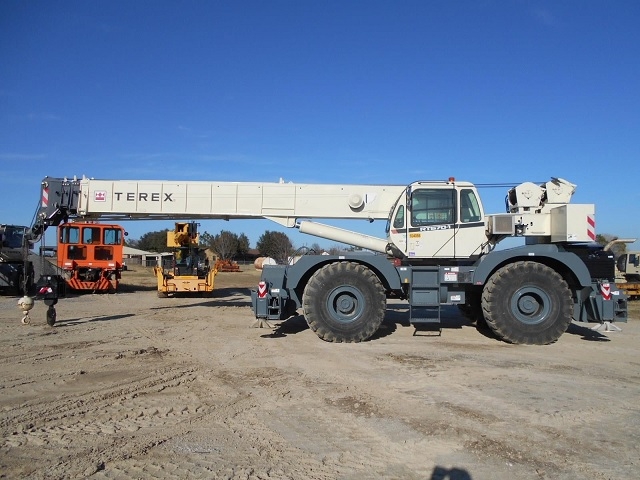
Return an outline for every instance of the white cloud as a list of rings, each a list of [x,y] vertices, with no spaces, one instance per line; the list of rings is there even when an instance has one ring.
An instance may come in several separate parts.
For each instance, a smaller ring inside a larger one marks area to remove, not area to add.
[[[184,134],[186,138],[207,139],[212,137],[212,133],[194,131],[192,128],[181,125],[177,125],[177,129]]]
[[[30,113],[25,116],[26,119],[32,121],[58,121],[62,119],[60,116],[54,114],[48,113]]]
[[[48,156],[44,154],[33,154],[11,153],[0,153],[0,161],[22,162],[24,161],[39,160],[43,159]]]
[[[548,10],[544,8],[535,8],[532,12],[534,17],[541,23],[546,26],[552,27],[558,25],[558,20],[556,16]]]

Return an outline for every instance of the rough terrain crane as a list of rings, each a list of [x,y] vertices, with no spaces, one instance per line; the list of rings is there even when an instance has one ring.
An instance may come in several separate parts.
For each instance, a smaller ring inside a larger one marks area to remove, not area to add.
[[[0,224],[0,291],[13,293],[24,292],[28,292],[32,287],[34,276],[34,267],[28,256],[31,245],[25,241],[25,233],[29,228],[25,226]]]
[[[636,299],[640,297],[640,251],[632,251],[628,252],[625,252],[618,256],[616,263],[618,269],[626,281],[618,284],[619,288],[624,291],[629,298],[634,298]]]
[[[617,266],[627,282],[632,283],[640,283],[640,251],[631,251],[629,252],[625,252],[618,256],[617,261]]]
[[[616,256],[616,260],[617,276],[620,280],[618,287],[631,299],[636,299],[640,298],[640,251],[624,251],[624,250]],[[634,243],[637,238],[625,239],[616,238],[608,243],[605,247],[605,250],[609,250],[614,245],[618,243]]]
[[[171,267],[165,268],[162,264],[153,268],[157,279],[158,291],[158,297],[167,297],[171,294],[180,293],[192,293],[207,294],[212,292],[214,288],[214,278],[218,271],[210,266],[203,251],[199,246],[199,236],[196,222],[176,222],[174,230],[167,232],[167,246],[173,250],[174,255]]]
[[[250,293],[256,319],[284,320],[301,308],[308,324],[322,340],[337,342],[358,342],[372,337],[385,317],[387,297],[401,298],[408,302],[409,320],[415,327],[440,325],[442,305],[457,305],[477,319],[483,319],[499,339],[516,344],[547,344],[555,341],[566,331],[572,320],[608,324],[627,321],[627,297],[614,285],[614,255],[595,245],[595,205],[569,203],[576,186],[558,177],[543,184],[525,182],[507,191],[506,213],[486,215],[474,184],[450,179],[443,181],[422,181],[404,185],[325,185],[277,183],[143,181],[46,178],[42,183],[42,204],[29,234],[34,240],[50,225],[56,225],[70,218],[123,220],[128,219],[207,219],[266,218],[305,233],[375,251],[379,254],[305,255],[294,264],[265,266],[259,286]],[[383,239],[313,222],[310,218],[387,220],[387,239]],[[526,245],[497,251],[495,246],[506,237],[524,237]]]

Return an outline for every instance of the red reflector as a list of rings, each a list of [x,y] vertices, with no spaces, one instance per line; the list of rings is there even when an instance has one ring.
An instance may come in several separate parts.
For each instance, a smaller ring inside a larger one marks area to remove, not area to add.
[[[262,281],[263,282],[259,282],[258,287],[258,298],[262,298],[266,297],[267,292],[267,288],[266,283]]]

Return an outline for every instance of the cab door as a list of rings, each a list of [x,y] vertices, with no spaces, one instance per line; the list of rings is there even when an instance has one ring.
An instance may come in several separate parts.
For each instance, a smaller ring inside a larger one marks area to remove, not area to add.
[[[456,190],[452,187],[447,187],[437,188],[417,188],[411,193],[410,200],[408,222],[407,256],[421,258],[452,258],[455,254],[455,244],[453,240],[455,233],[456,205]]]
[[[391,216],[389,224],[389,240],[406,256],[410,258],[452,258],[455,252],[453,239],[455,231],[456,207],[456,190],[452,186],[444,185],[439,187],[428,187],[408,188],[404,202],[399,201]]]
[[[468,258],[481,253],[486,238],[482,211],[473,188],[458,189],[452,184],[434,186],[419,186],[413,189],[408,189],[405,202],[398,202],[392,214],[389,224],[389,240],[409,258]],[[462,205],[466,208],[463,212]]]
[[[481,204],[476,193],[475,188],[460,188],[458,194],[459,204],[458,221],[456,222],[455,245],[455,254],[456,258],[469,258],[477,256],[488,251],[485,222]]]

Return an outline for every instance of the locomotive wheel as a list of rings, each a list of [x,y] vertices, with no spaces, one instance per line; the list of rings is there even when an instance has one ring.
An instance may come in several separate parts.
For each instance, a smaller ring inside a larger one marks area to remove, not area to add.
[[[358,342],[368,339],[377,331],[384,317],[386,309],[386,297],[384,288],[378,277],[368,268],[357,263],[347,262],[340,262],[326,265],[314,273],[305,287],[302,304],[306,320],[311,329],[323,340],[331,342]]]
[[[528,261],[519,261],[505,266],[496,271],[486,284],[482,296],[482,307],[486,323],[498,337],[510,343],[543,345],[554,342],[567,330],[572,318],[573,303],[570,290],[565,280],[554,270],[542,264]]]

